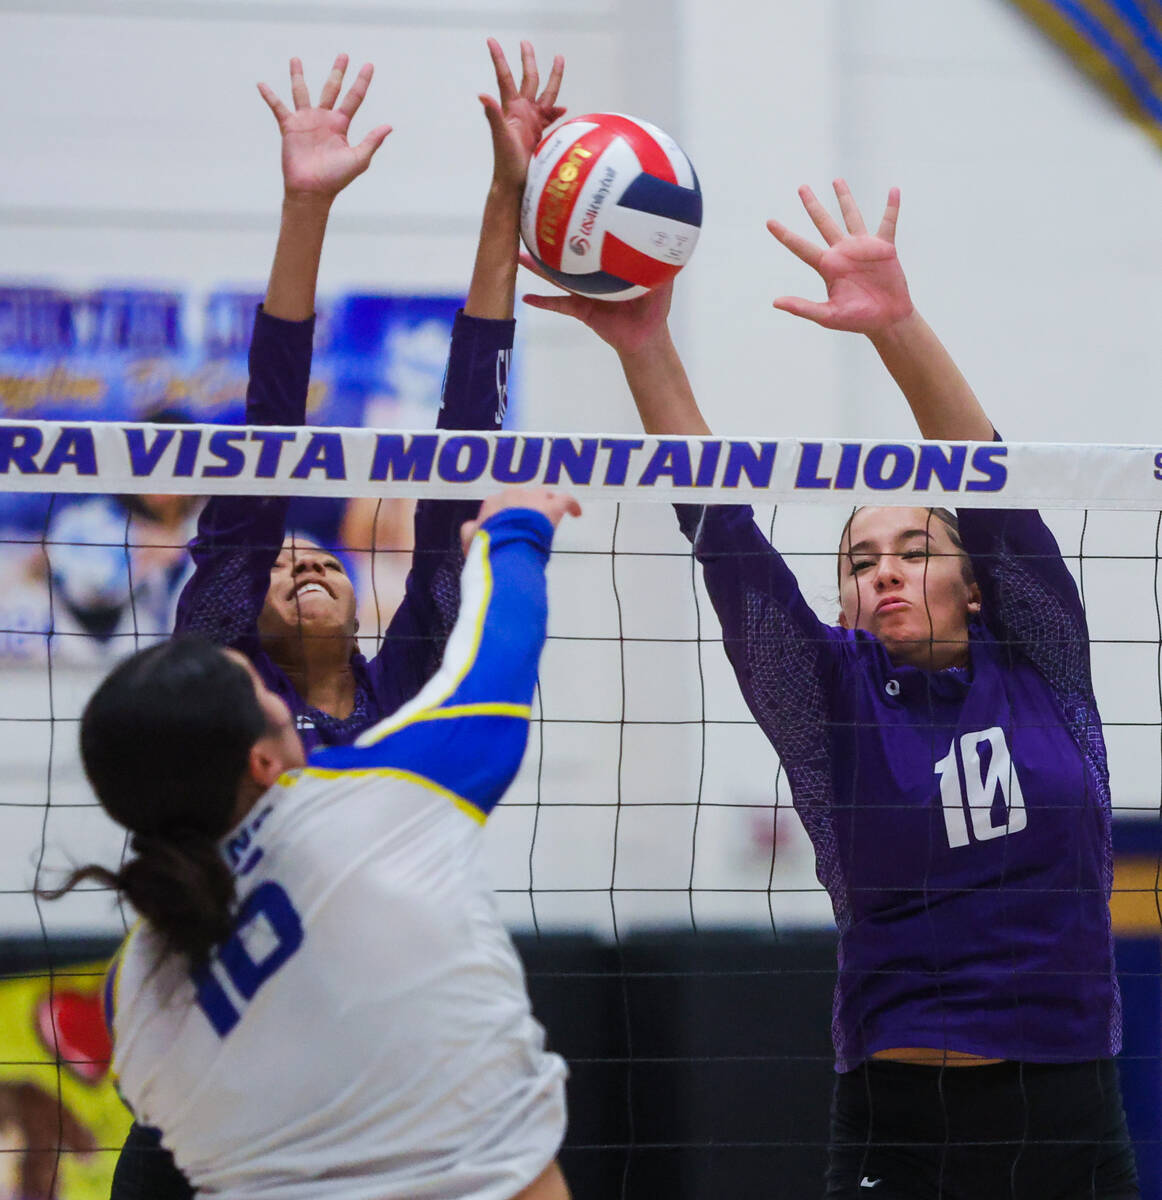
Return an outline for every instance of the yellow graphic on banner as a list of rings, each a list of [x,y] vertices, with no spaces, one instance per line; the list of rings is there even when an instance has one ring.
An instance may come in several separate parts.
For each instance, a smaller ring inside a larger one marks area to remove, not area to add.
[[[107,1200],[116,1159],[132,1119],[117,1094],[109,1072],[110,1045],[99,1001],[106,963],[96,962],[55,969],[51,981],[46,972],[0,979],[0,1200]]]

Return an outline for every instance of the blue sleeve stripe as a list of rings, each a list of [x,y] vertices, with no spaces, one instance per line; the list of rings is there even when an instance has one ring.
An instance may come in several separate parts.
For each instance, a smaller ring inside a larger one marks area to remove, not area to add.
[[[367,731],[353,744],[316,750],[309,759],[310,767],[331,771],[398,770],[423,780],[486,815],[499,802],[518,772],[528,740],[539,656],[545,640],[547,611],[545,569],[553,527],[543,513],[513,508],[493,515],[473,540],[461,578],[461,611],[438,672],[412,701]]]
[[[102,1014],[110,1040],[114,1035],[114,1024],[116,1004],[116,992],[120,961],[120,950],[112,960],[107,970],[102,991]]]
[[[461,604],[461,618],[448,641],[441,669],[413,700],[361,735],[353,745],[359,747],[371,746],[417,720],[434,718],[432,713],[453,696],[471,669],[479,655],[488,608],[492,598],[494,585],[490,555],[491,539],[486,530],[480,530],[474,539],[473,550],[479,547],[478,570],[465,573]],[[474,605],[474,619],[469,623],[462,620],[466,611],[473,611],[468,605]],[[529,708],[525,706],[524,716],[529,716]],[[464,631],[471,636],[464,642]]]
[[[125,952],[134,935],[142,925],[142,920],[138,919],[128,933],[110,960],[100,994],[102,1014],[110,1039],[114,1039],[114,1026],[119,997],[121,979],[120,969]]]

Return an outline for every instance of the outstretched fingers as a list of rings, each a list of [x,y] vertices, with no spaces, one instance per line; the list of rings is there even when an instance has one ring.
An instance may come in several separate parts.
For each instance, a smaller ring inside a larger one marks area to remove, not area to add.
[[[325,109],[332,109],[339,95],[344,75],[348,65],[348,56],[344,54],[338,54],[320,93],[318,107]]]
[[[257,86],[261,96],[272,112],[280,127],[293,115],[286,105],[277,95],[269,85],[260,81]]]
[[[878,237],[894,244],[898,219],[900,203],[900,190],[897,186],[889,190],[888,199],[878,232]]]
[[[354,149],[362,169],[366,169],[372,158],[383,142],[392,131],[392,125],[381,125],[369,132],[365,137]]]
[[[810,186],[804,185],[797,190],[805,209],[818,230],[829,246],[838,243],[845,236],[843,230],[815,195]]]
[[[563,77],[564,63],[564,57],[559,54],[554,56],[552,67],[548,81],[537,101],[539,107],[561,114],[565,111],[556,107],[556,103]]]
[[[535,102],[539,86],[539,75],[532,43],[523,39],[520,44],[522,69],[522,80],[519,94],[526,99]]]
[[[489,37],[487,43],[494,67],[500,100],[503,105],[518,95],[515,82],[500,44],[495,38]]]
[[[581,301],[574,295],[547,296],[538,294],[526,293],[521,296],[522,301],[531,307],[567,315],[575,315]]]
[[[775,308],[820,324],[826,324],[831,314],[830,305],[820,302],[811,301],[804,298],[791,296],[784,296],[775,299],[772,303]]]
[[[309,91],[305,82],[302,63],[299,58],[295,57],[290,60],[290,71],[292,98],[296,111],[302,109],[310,107],[310,100]]]
[[[844,179],[840,178],[833,181],[833,187],[839,203],[844,222],[849,233],[857,236],[866,235],[867,229],[861,214],[848,185]]]
[[[346,116],[349,121],[354,117],[365,97],[374,72],[373,64],[365,63],[360,69],[354,81],[339,106],[339,112]]]
[[[799,259],[817,271],[825,253],[820,246],[771,218],[766,224],[769,231],[777,240]]]

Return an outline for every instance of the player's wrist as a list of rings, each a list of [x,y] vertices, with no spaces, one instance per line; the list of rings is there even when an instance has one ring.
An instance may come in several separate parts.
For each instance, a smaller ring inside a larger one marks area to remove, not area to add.
[[[310,191],[289,187],[284,187],[283,204],[283,213],[294,218],[323,219],[327,218],[337,193]]]
[[[501,219],[506,227],[511,226],[514,231],[518,228],[523,189],[523,179],[517,179],[495,172],[490,181],[485,204],[485,219]]]
[[[925,335],[927,325],[913,304],[894,316],[877,329],[870,331],[867,336],[877,350],[898,348],[905,349]]]
[[[627,373],[633,370],[639,370],[663,363],[676,355],[676,350],[673,343],[668,324],[664,322],[653,330],[635,333],[628,336],[609,339]]]

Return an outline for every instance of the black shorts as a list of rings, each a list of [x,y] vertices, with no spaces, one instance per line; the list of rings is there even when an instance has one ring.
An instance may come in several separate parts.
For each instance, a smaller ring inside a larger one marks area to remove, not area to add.
[[[1112,1060],[1053,1065],[1008,1062],[984,1066],[944,1068],[871,1060],[835,1079],[825,1200],[1137,1200],[1140,1195],[1115,1064]]]

